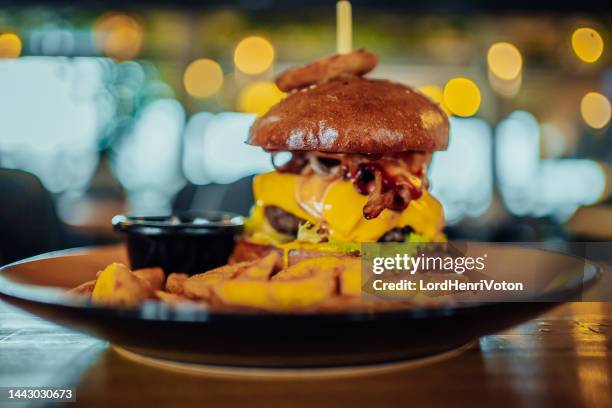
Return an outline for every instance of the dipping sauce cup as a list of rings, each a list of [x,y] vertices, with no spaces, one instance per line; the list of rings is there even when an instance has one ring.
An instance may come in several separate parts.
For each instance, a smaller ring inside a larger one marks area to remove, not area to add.
[[[236,214],[225,212],[197,212],[193,211],[169,216],[140,216],[120,215],[114,216],[112,222],[114,230],[123,234],[127,249],[130,267],[134,269],[149,267],[161,267],[165,273],[180,272],[192,275],[203,272],[222,265],[226,263],[234,246],[236,236],[242,232],[244,222],[244,218]]]

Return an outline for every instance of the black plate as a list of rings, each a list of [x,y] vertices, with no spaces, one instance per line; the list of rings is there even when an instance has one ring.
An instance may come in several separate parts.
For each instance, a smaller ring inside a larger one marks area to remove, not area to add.
[[[173,308],[159,302],[149,302],[137,309],[125,310],[92,306],[65,294],[63,288],[69,288],[94,278],[96,272],[112,261],[126,262],[122,246],[64,251],[43,255],[6,266],[0,270],[0,296],[5,300],[30,312],[55,322],[108,340],[129,350],[150,356],[180,361],[219,365],[261,367],[318,367],[365,364],[426,356],[460,346],[479,337],[502,330],[534,317],[556,304],[544,302],[487,303],[457,307],[447,306],[431,307],[389,312],[328,314],[318,313],[285,315],[264,313],[221,313],[192,308]],[[567,270],[574,270],[578,279],[570,279],[555,290],[566,298],[579,294],[586,284],[591,284],[598,279],[597,267],[591,265],[586,269],[584,260],[565,255],[529,249],[489,244],[472,244],[486,252],[503,251],[509,260],[522,254],[511,251],[530,251],[530,256],[536,256],[542,273],[551,273],[561,265]]]

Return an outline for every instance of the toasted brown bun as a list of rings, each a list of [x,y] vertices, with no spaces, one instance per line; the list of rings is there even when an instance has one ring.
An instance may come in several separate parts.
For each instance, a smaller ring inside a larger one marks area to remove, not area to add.
[[[384,80],[376,80],[353,76],[349,76],[306,88],[290,94],[255,122],[251,128],[248,143],[271,151],[280,150],[317,151],[339,153],[385,153],[409,151],[435,151],[447,148],[449,123],[447,116],[441,108],[427,97],[407,86]]]
[[[240,262],[256,260],[260,259],[273,251],[277,252],[281,255],[280,264],[276,265],[277,269],[282,269],[282,259],[283,251],[276,246],[256,243],[246,238],[241,238],[238,241],[229,259],[229,263],[232,264]],[[293,249],[288,252],[288,266],[292,265],[309,258],[327,256],[335,256],[342,257],[350,255],[340,253],[336,254],[327,252],[321,252],[310,250]]]
[[[272,245],[259,244],[251,241],[243,237],[238,240],[229,259],[228,263],[230,264],[261,259],[269,253],[273,251],[277,252],[282,256],[282,250]],[[283,265],[276,265],[279,266]]]

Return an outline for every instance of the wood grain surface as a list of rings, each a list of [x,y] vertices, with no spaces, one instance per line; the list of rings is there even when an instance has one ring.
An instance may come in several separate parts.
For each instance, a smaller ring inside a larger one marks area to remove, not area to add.
[[[482,338],[477,346],[457,357],[422,367],[384,374],[341,379],[310,380],[243,380],[214,378],[176,373],[138,364],[121,357],[103,341],[72,332],[0,303],[0,386],[70,386],[76,388],[77,402],[66,406],[100,407],[227,406],[271,407],[349,406],[353,408],[380,406],[447,406],[464,407],[563,406],[612,407],[612,303],[573,303],[559,307],[547,314],[503,333]]]

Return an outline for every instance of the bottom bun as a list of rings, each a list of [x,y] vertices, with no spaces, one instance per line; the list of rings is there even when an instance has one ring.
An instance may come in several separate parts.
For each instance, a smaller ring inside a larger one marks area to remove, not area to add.
[[[280,254],[279,265],[276,265],[279,270],[282,266],[284,250],[276,246],[267,244],[263,244],[252,241],[244,237],[239,239],[229,259],[230,264],[247,261],[257,260],[274,251]],[[324,251],[318,251],[311,249],[289,249],[287,256],[287,267],[307,259],[326,256],[346,257],[351,255],[344,253],[336,253]]]

